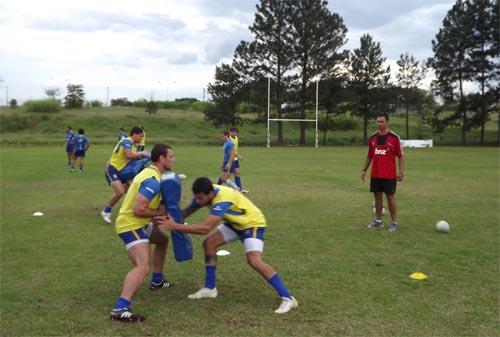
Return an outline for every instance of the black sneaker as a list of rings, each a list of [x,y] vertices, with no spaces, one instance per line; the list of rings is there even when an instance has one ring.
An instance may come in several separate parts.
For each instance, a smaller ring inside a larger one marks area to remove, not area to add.
[[[374,221],[366,226],[369,228],[380,228],[384,227],[384,225],[383,221],[379,220],[374,220]]]
[[[151,282],[150,287],[151,290],[155,290],[165,288],[170,288],[174,286],[174,284],[165,280],[164,279],[161,283],[157,283]]]
[[[113,320],[125,322],[141,322],[145,320],[145,317],[137,314],[135,314],[128,308],[123,308],[119,309],[113,309],[110,314],[110,320]]]

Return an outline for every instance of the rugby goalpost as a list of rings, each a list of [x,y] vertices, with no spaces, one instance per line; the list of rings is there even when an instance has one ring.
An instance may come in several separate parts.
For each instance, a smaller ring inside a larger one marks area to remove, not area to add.
[[[314,139],[315,148],[318,148],[318,96],[319,80],[316,80],[316,91],[315,114],[315,119],[297,119],[275,118],[270,118],[270,100],[271,94],[270,90],[271,86],[271,77],[268,77],[268,91],[267,114],[267,148],[271,148],[270,139],[270,122],[315,122],[315,135]]]

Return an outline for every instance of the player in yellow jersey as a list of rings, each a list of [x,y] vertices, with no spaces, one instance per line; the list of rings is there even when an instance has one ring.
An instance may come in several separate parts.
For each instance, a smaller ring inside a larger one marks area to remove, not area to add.
[[[137,146],[137,150],[139,151],[143,151],[145,150],[146,142],[146,135],[144,126],[140,125],[142,126],[138,126],[142,129],[143,133],[143,136],[140,142]]]
[[[162,273],[168,242],[168,236],[156,226],[150,224],[151,218],[165,214],[165,207],[160,205],[160,184],[162,174],[167,170],[171,169],[175,161],[173,151],[167,144],[156,144],[153,148],[151,154],[152,164],[140,172],[133,180],[124,200],[115,223],[116,231],[125,244],[128,256],[134,266],[125,278],[120,296],[110,314],[110,319],[128,322],[144,321],[145,317],[133,313],[131,309],[132,298],[152,269],[153,275],[150,289],[168,288],[172,285],[165,280]],[[150,259],[150,242],[156,244],[152,255]]]
[[[231,142],[232,142],[234,146],[235,156],[234,160],[232,162],[231,170],[230,170],[234,175],[235,182],[239,189],[242,193],[247,193],[250,191],[243,189],[240,174],[240,161],[243,160],[243,156],[242,156],[238,153],[239,141],[238,134],[239,136],[239,131],[236,127],[232,127],[229,131],[229,138]]]
[[[187,297],[191,299],[214,298],[218,295],[216,287],[216,254],[217,248],[227,243],[233,242],[239,239],[244,244],[246,257],[248,264],[270,283],[282,299],[281,305],[274,313],[285,313],[298,306],[298,302],[289,292],[278,274],[273,267],[262,260],[262,255],[264,244],[264,235],[266,228],[266,221],[262,212],[245,196],[238,191],[226,186],[214,185],[208,178],[202,177],[196,179],[193,184],[192,190],[194,198],[190,205],[183,210],[183,216],[187,217],[203,206],[211,207],[209,214],[202,223],[189,225],[179,224],[174,221],[169,216],[157,217],[153,220],[160,228],[196,234],[208,235],[205,239],[203,244],[205,255],[205,267],[206,273],[205,286]],[[220,223],[216,230],[212,231]]]
[[[136,145],[139,144],[143,136],[143,130],[139,127],[136,126],[131,129],[130,136],[119,141],[115,147],[106,168],[105,177],[108,183],[113,188],[114,193],[105,208],[102,210],[101,215],[106,223],[111,223],[111,215],[112,207],[119,201],[126,191],[127,185],[127,180],[120,176],[120,172],[127,164],[130,160],[139,159],[145,157],[149,157],[149,153],[136,150]]]

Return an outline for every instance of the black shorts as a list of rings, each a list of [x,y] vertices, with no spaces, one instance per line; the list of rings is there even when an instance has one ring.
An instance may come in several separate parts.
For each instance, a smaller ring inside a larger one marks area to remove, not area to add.
[[[370,183],[370,192],[383,192],[387,195],[391,195],[396,193],[396,185],[397,187],[396,179],[387,179],[375,178],[371,178]]]

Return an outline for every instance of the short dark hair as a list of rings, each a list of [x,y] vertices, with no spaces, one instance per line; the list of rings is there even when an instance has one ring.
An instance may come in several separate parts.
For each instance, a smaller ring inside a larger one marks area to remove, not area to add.
[[[229,131],[225,130],[220,133],[225,136],[229,136]]]
[[[66,126],[68,127],[66,128],[71,130],[73,128],[70,126]]]
[[[231,127],[229,131],[232,132],[240,132],[237,130],[239,129],[235,127]]]
[[[84,133],[84,129],[82,128],[81,127],[78,131],[79,134],[83,135]]]
[[[212,191],[214,190],[213,185],[210,179],[206,177],[199,177],[193,182],[192,189],[193,194],[197,194],[202,193],[207,194]]]
[[[131,136],[135,134],[143,134],[144,132],[140,127],[136,126],[135,126],[131,129],[130,133],[130,137]]]
[[[119,128],[120,131],[124,131],[124,128]]]
[[[376,115],[376,118],[381,117],[383,117],[387,120],[385,121],[389,121],[389,117],[388,113],[380,113]]]
[[[155,144],[152,149],[151,154],[151,161],[154,162],[158,161],[161,155],[166,156],[167,156],[168,149],[172,149],[171,148],[169,145],[163,144]]]

